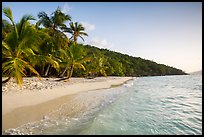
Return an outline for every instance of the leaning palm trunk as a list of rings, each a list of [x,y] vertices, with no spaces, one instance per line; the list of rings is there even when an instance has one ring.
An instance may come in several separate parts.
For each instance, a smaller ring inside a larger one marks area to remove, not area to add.
[[[49,70],[51,66],[50,64],[49,64],[46,70],[45,75],[46,77],[48,74]]]
[[[74,65],[72,64],[67,78],[68,79],[72,76]]]
[[[68,64],[67,64],[65,69],[61,75],[59,76],[62,77],[63,77],[65,73],[68,69]]]
[[[71,70],[67,71],[67,77],[66,78],[62,78],[58,80],[55,81],[63,81],[61,80],[69,81],[69,78],[72,76],[74,65],[72,64],[70,69]]]

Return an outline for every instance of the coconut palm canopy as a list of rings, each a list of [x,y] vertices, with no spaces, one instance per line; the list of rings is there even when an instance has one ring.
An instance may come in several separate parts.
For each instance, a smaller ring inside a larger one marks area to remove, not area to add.
[[[21,85],[22,83],[22,76],[26,76],[25,71],[26,67],[27,68],[38,76],[40,76],[38,72],[30,65],[30,57],[35,55],[34,48],[39,42],[40,38],[37,33],[34,26],[29,23],[29,20],[34,20],[34,19],[31,15],[27,15],[23,16],[19,23],[15,24],[13,19],[12,12],[10,8],[5,8],[4,7],[3,12],[7,18],[8,17],[12,24],[9,24],[7,21],[8,26],[11,26],[9,31],[10,31],[4,38],[2,42],[2,49],[3,63],[2,65],[3,73],[6,73],[10,80],[10,77],[14,77],[16,79],[17,83]]]
[[[88,34],[84,32],[85,30],[86,29],[82,26],[83,25],[77,22],[74,23],[72,22],[68,25],[70,25],[70,28],[66,28],[65,31],[66,32],[70,32],[68,33],[72,34],[71,39],[73,39],[75,43],[76,41],[77,43],[77,38],[80,37],[84,42],[84,38],[81,36],[88,36]]]

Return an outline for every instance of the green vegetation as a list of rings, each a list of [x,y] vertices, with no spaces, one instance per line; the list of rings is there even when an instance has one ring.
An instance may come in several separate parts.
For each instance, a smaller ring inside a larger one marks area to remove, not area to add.
[[[146,60],[139,57],[134,57],[105,49],[101,49],[88,45],[79,44],[77,41],[78,37],[84,40],[83,36],[89,36],[85,33],[85,29],[80,23],[71,21],[71,16],[62,13],[59,7],[52,13],[50,17],[44,12],[39,12],[38,19],[36,24],[31,24],[29,20],[36,20],[30,15],[23,16],[19,23],[14,23],[12,12],[10,8],[6,7],[2,9],[4,14],[9,20],[2,20],[2,75],[9,78],[2,83],[8,82],[11,78],[15,78],[17,82],[20,86],[23,82],[21,77],[38,75],[38,77],[43,76],[62,77],[66,74],[66,79],[68,79],[72,76],[77,77],[86,77],[109,76],[146,76],[181,75],[186,74],[181,70],[168,66],[162,64],[158,64],[152,61]],[[69,39],[65,33],[72,34]],[[70,21],[69,26],[66,26],[66,22]]]
[[[4,8],[3,11],[5,15],[5,16],[9,18],[12,24],[9,24],[5,19],[3,23],[7,24],[2,26],[9,26],[10,30],[6,32],[8,32],[9,33],[4,33],[4,38],[2,42],[2,50],[3,62],[2,66],[3,70],[3,73],[7,74],[9,80],[12,76],[16,79],[17,83],[21,85],[23,81],[22,80],[22,76],[26,76],[25,68],[27,68],[31,71],[39,76],[39,73],[34,69],[32,65],[29,64],[32,57],[35,56],[34,49],[33,49],[38,42],[39,38],[36,34],[38,34],[37,33],[33,25],[30,25],[28,21],[34,19],[32,16],[28,15],[23,16],[19,23],[15,24],[13,18],[11,10],[8,8]],[[4,30],[6,29],[1,29]]]
[[[173,67],[167,66],[162,64],[158,64],[155,62],[148,60],[143,59],[139,57],[134,57],[116,52],[105,49],[99,49],[99,48],[88,45],[81,45],[81,47],[83,47],[88,55],[95,59],[99,61],[100,59],[98,58],[102,58],[106,60],[103,63],[103,69],[108,76],[155,76],[174,75],[185,75],[186,73],[181,70],[177,69]],[[99,67],[102,65],[96,65],[93,63],[91,63],[89,67],[92,68]],[[95,76],[101,76],[104,74],[99,73]]]

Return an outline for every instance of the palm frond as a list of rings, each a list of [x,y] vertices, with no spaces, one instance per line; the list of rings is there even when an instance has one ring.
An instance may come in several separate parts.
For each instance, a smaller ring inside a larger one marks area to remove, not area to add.
[[[74,63],[74,68],[79,68],[85,70],[86,70],[83,64],[79,63]]]
[[[80,32],[80,35],[88,36],[88,34],[84,32]]]
[[[7,43],[4,42],[4,41],[2,41],[2,52],[3,54],[6,54],[11,51],[11,48],[7,45]],[[4,52],[7,52],[7,53],[4,53]],[[8,51],[8,52],[7,51]]]
[[[23,30],[25,29],[26,25],[27,23],[28,25],[28,21],[31,20],[35,20],[35,18],[31,15],[24,15],[20,21],[20,22],[17,26],[18,34],[20,38],[22,37],[20,37]]]
[[[55,57],[50,56],[52,57],[48,57],[47,55],[46,59],[51,65],[52,63],[52,65],[55,69],[59,69],[59,63],[53,58]]]
[[[38,25],[42,25],[41,24],[46,27],[48,27],[46,28],[52,27],[52,22],[48,16],[45,12],[39,12],[38,17],[40,19]]]
[[[5,33],[3,32],[7,33],[11,32],[12,28],[12,24],[10,24],[7,20],[3,19],[2,20],[2,32]]]
[[[12,23],[14,30],[14,31],[16,34],[17,40],[18,38],[18,32],[15,24],[14,21],[11,9],[9,7],[5,7],[4,9],[3,7],[3,11],[6,17],[10,18],[9,19]]]
[[[9,18],[13,25],[14,27],[15,24],[13,18],[12,12],[10,8],[8,7],[4,7],[3,10],[4,15]]]
[[[27,64],[29,63],[21,59],[17,59],[22,62],[23,65],[29,69],[39,77],[40,77],[40,74],[29,64]]]
[[[18,39],[16,34],[18,34],[14,32],[16,31],[11,31],[4,40],[5,44],[6,42],[7,44],[10,48],[10,49],[13,53],[18,46]]]
[[[80,38],[84,41],[85,41],[83,37],[79,35]]]

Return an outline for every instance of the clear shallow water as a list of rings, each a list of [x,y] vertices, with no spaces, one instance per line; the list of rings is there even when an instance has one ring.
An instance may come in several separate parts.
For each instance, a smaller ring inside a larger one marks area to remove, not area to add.
[[[202,75],[187,75],[183,76],[172,76],[150,77],[143,77],[137,78],[120,87],[109,89],[93,92],[82,93],[73,100],[80,101],[84,100],[88,111],[83,112],[74,118],[69,118],[64,115],[55,119],[54,117],[50,116],[51,119],[44,120],[40,123],[35,123],[39,126],[32,131],[35,134],[135,134],[139,135],[168,134],[172,135],[175,134],[202,134]],[[56,113],[66,110],[66,103],[65,107]],[[97,99],[97,103],[93,101]]]

